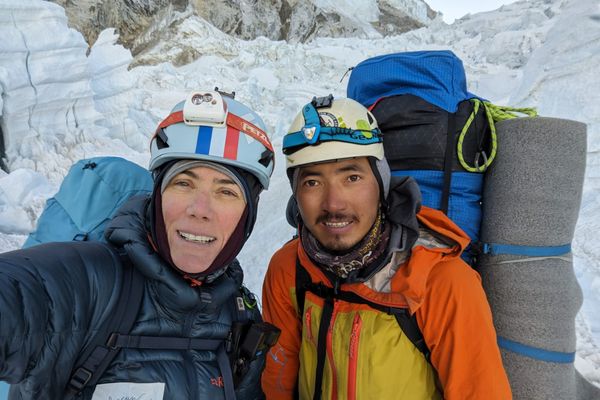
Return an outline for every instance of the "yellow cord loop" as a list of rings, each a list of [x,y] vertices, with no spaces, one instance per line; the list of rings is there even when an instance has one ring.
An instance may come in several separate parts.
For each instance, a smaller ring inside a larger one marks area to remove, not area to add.
[[[517,108],[505,106],[498,106],[486,101],[475,98],[470,99],[474,106],[473,110],[460,133],[457,146],[457,156],[462,167],[469,172],[485,172],[495,159],[497,152],[497,137],[495,123],[509,119],[525,116],[533,117],[537,116],[537,112],[535,108]],[[469,128],[479,110],[482,106],[489,124],[491,136],[491,147],[489,156],[485,151],[477,152],[475,157],[473,167],[465,161],[463,153],[463,143]],[[480,159],[484,162],[480,165]]]
[[[538,116],[536,108],[517,108],[505,106],[498,106],[493,104],[489,102],[483,102],[488,110],[493,117],[494,122],[499,122],[505,120],[525,116],[534,117]],[[474,100],[479,100],[477,99],[471,99]]]

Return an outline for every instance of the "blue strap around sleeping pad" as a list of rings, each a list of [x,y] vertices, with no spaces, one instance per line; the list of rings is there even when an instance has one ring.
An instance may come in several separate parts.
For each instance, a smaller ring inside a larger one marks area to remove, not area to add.
[[[575,352],[560,352],[542,349],[530,346],[520,343],[498,336],[497,341],[500,348],[534,359],[548,362],[561,363],[573,363],[575,359]]]
[[[563,255],[571,251],[571,243],[558,246],[527,246],[513,245],[494,243],[484,243],[482,247],[483,253],[493,255],[505,254],[516,255],[540,257],[556,256]]]

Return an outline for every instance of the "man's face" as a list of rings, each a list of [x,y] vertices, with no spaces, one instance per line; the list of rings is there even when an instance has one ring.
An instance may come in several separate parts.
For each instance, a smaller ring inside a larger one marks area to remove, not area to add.
[[[162,195],[163,217],[172,259],[175,265],[183,271],[190,273],[197,273],[205,271],[211,264],[224,247],[234,231],[246,206],[242,189],[227,175],[207,167],[197,167],[185,171],[177,175],[170,181]]]
[[[329,250],[337,252],[348,250],[358,243],[369,231],[377,217],[379,205],[379,186],[366,157],[360,157],[332,162],[300,167],[297,184],[296,195],[299,209],[303,222],[309,230],[323,246]]]

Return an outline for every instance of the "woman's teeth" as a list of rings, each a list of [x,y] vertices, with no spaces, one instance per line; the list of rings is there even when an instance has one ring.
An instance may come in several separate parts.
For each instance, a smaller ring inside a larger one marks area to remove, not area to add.
[[[203,236],[199,236],[189,233],[178,231],[179,235],[184,239],[188,241],[204,243],[209,243],[215,240],[217,240],[213,237]]]

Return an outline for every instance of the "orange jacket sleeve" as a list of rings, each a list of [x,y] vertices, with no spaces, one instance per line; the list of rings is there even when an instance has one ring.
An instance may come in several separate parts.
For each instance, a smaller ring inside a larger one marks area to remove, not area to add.
[[[445,400],[468,399],[504,400],[512,398],[509,383],[502,362],[492,318],[491,311],[478,274],[460,259],[456,259],[449,262],[441,262],[433,268],[427,281],[428,289],[421,307],[416,311],[418,324],[421,328],[424,338],[431,351],[431,361],[438,373]]]
[[[294,398],[299,368],[299,354],[301,339],[301,331],[302,327],[295,308],[295,265],[289,261],[296,258],[295,252],[296,246],[287,245],[273,256],[269,265],[263,286],[263,294],[262,299],[264,320],[273,324],[282,330],[277,343],[271,349],[267,357],[266,366],[262,376],[262,386],[267,399],[285,400]]]

